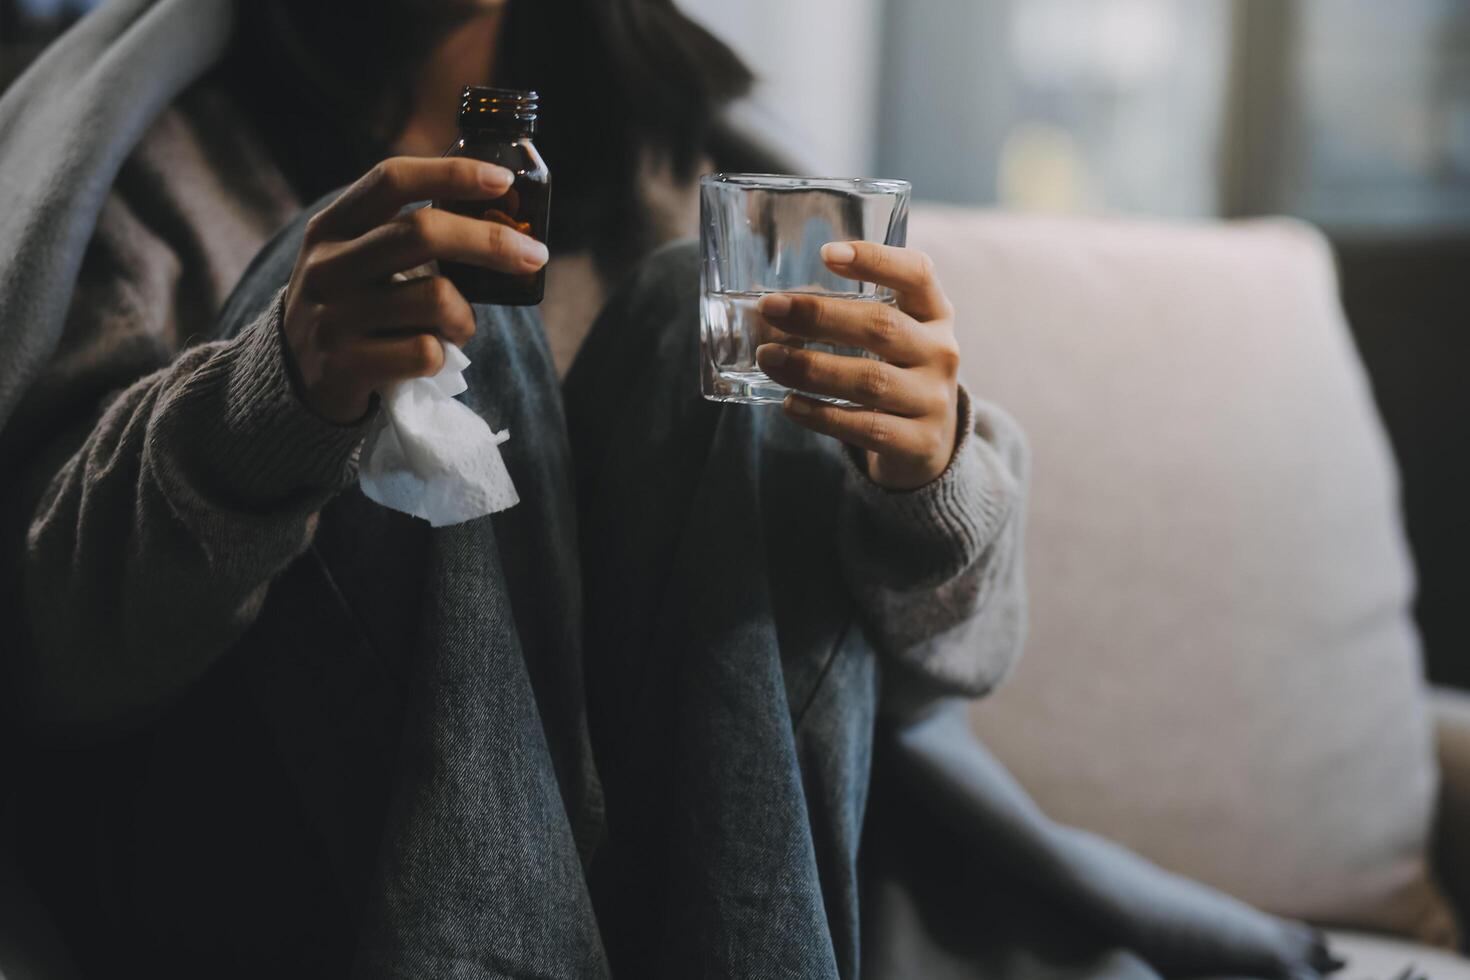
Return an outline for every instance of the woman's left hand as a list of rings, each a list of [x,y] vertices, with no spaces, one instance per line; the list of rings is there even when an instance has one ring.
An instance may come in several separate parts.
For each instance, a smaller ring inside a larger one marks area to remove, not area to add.
[[[798,340],[862,348],[881,357],[882,361],[809,350],[779,342],[762,344],[756,351],[758,365],[774,381],[796,390],[845,399],[861,407],[842,407],[792,392],[783,403],[784,414],[799,424],[867,451],[868,476],[888,489],[915,489],[936,479],[948,467],[957,439],[959,349],[953,332],[953,308],[937,281],[932,260],[921,251],[863,242],[833,242],[821,248],[824,261],[835,274],[892,288],[898,294],[897,308],[876,302],[825,297],[819,294],[775,293],[763,297],[758,310],[769,324]]]

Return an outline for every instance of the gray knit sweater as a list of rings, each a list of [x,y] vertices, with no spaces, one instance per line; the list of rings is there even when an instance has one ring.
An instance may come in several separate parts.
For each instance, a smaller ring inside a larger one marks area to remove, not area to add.
[[[272,580],[309,545],[320,507],[353,483],[364,426],[334,426],[309,413],[292,389],[276,308],[231,341],[190,344],[190,337],[207,328],[252,254],[298,207],[275,166],[221,96],[196,87],[162,117],[123,167],[86,255],[58,354],[28,391],[0,438],[4,491],[5,594],[26,627],[16,659],[16,700],[32,722],[48,726],[116,724],[148,712],[184,689],[239,638],[259,611]],[[1024,626],[1020,549],[1026,455],[1018,431],[1005,415],[962,396],[965,421],[950,467],[937,481],[914,492],[889,492],[873,484],[851,459],[842,510],[844,571],[864,611],[871,638],[912,690],[982,694],[1002,679],[1021,649]],[[553,288],[577,288],[571,278],[552,276]]]

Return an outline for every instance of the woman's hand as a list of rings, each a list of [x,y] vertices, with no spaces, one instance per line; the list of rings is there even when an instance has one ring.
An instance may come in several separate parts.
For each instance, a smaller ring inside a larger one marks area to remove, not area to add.
[[[401,379],[434,375],[443,365],[442,339],[462,346],[475,333],[474,315],[468,303],[448,279],[435,275],[394,282],[393,275],[441,258],[517,274],[532,272],[546,264],[546,246],[506,226],[428,208],[400,214],[405,205],[429,199],[492,199],[505,193],[514,178],[508,169],[471,159],[397,157],[378,164],[309,221],[286,294],[283,327],[307,405],[321,417],[343,425],[356,421],[368,411],[372,392]]]
[[[862,348],[880,357],[881,361],[802,349],[778,342],[760,345],[756,353],[759,367],[777,383],[802,391],[841,398],[863,407],[841,407],[793,393],[784,399],[784,413],[799,424],[866,450],[869,477],[889,489],[914,489],[935,480],[949,464],[957,438],[959,352],[953,329],[953,308],[938,283],[930,257],[920,251],[862,242],[831,242],[822,248],[822,259],[837,275],[893,288],[898,296],[897,308],[874,302],[829,298],[816,294],[774,293],[763,298],[758,309],[769,324],[799,340]]]

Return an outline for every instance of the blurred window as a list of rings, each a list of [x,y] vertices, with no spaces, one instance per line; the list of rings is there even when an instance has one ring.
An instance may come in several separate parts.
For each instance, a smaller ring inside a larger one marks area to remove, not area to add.
[[[1277,187],[1266,189],[1266,202],[1334,228],[1397,228],[1470,224],[1470,3],[1460,0],[1296,0],[1284,28],[1291,41],[1280,131],[1284,144]]]
[[[1470,2],[1463,0],[1012,0],[889,0],[881,33],[885,62],[882,121],[876,151],[879,172],[913,176],[920,197],[1034,209],[1129,211],[1174,216],[1287,212],[1334,227],[1390,228],[1465,225],[1470,219]]]
[[[1046,210],[1120,210],[1184,216],[1211,215],[1218,209],[1218,148],[1229,64],[1230,0],[909,0],[888,3],[884,50],[887,55],[884,123],[878,148],[879,172],[913,176],[920,197]],[[927,104],[937,110],[931,115],[916,108]]]

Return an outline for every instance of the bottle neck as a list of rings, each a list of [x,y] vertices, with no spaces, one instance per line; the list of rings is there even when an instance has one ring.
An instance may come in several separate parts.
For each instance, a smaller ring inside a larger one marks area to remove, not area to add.
[[[459,112],[459,128],[466,139],[496,139],[509,140],[530,138],[534,133],[539,107],[539,97],[535,91],[513,90],[474,86],[468,86],[463,89]]]
[[[461,124],[460,129],[460,137],[468,141],[480,141],[491,140],[504,141],[525,140],[534,137],[534,125],[530,125],[514,127],[468,126]]]

